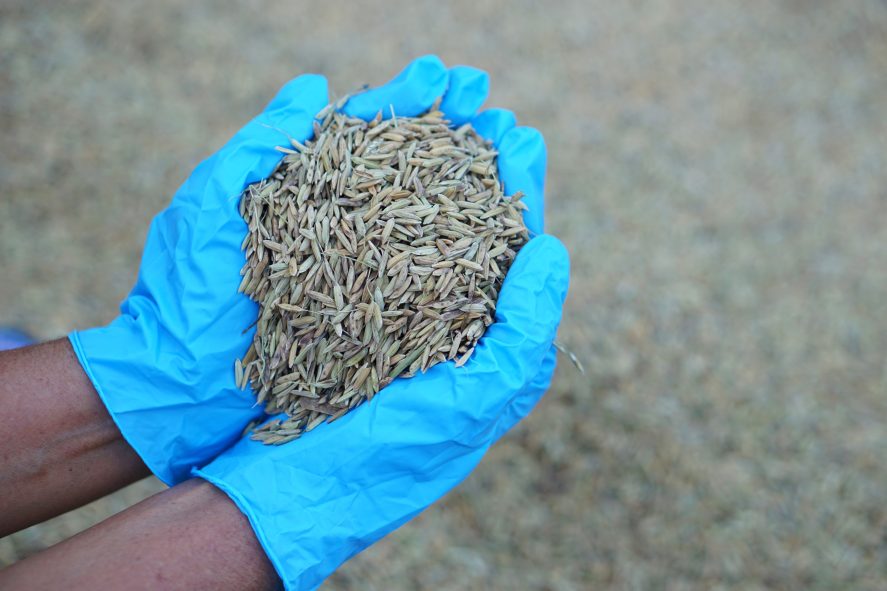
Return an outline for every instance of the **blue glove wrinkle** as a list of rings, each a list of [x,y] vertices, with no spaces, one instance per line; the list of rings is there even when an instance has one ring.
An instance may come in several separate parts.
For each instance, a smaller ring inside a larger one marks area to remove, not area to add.
[[[486,72],[469,66],[456,66],[449,71],[449,85],[441,103],[440,109],[450,121],[453,127],[458,127],[470,120],[487,98],[489,91],[489,77]]]
[[[495,109],[488,109],[476,115],[471,121],[472,125],[478,134],[492,142],[494,146],[498,147],[506,133],[516,125],[516,118],[513,112],[505,109],[493,108]]]
[[[396,116],[415,116],[427,111],[437,98],[444,94],[448,85],[449,73],[441,60],[437,56],[429,55],[417,59],[404,69],[399,75],[383,86],[369,90],[351,97],[342,109],[349,116],[372,120],[380,110],[384,119],[390,118],[392,105]]]

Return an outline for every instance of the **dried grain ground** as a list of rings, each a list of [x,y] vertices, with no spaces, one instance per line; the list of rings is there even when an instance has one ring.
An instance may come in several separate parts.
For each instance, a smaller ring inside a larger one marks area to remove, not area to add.
[[[573,281],[562,339],[588,360],[588,379],[562,365],[552,388],[533,415],[500,443],[465,484],[434,508],[345,566],[327,583],[327,589],[887,589],[887,126],[887,4],[877,0],[549,2],[257,2],[226,5],[172,0],[59,3],[6,0],[0,9],[0,322],[22,325],[45,339],[109,320],[133,280],[147,224],[191,169],[253,115],[291,75],[307,71],[326,73],[338,93],[381,82],[414,56],[436,51],[449,63],[478,64],[493,76],[492,105],[513,107],[521,121],[541,128],[549,144],[548,228],[566,241],[573,258]],[[149,480],[82,510],[0,541],[0,561],[12,562],[159,488]]]

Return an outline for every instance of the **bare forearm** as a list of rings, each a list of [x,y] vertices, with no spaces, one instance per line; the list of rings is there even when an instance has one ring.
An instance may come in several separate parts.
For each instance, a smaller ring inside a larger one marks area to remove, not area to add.
[[[64,588],[72,591],[97,589],[156,590],[197,589],[232,590],[274,589],[281,585],[274,570],[264,554],[247,520],[226,495],[205,481],[190,480],[158,494],[76,536],[0,572],[0,588],[12,590]]]
[[[120,488],[148,474],[144,464],[124,440],[78,362],[68,340],[62,339],[43,344],[0,353],[0,402],[4,411],[0,414],[0,537],[77,507]]]

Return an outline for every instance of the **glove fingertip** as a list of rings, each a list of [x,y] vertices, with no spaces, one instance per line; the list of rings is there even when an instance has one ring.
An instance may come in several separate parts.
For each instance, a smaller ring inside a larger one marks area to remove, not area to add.
[[[426,55],[415,60],[393,79],[384,85],[353,96],[348,101],[342,110],[351,116],[371,120],[380,110],[385,118],[390,118],[393,110],[395,115],[416,116],[427,110],[437,98],[444,94],[447,86],[449,73],[441,60],[435,55]]]
[[[471,123],[477,133],[486,139],[492,142],[494,146],[499,146],[502,139],[508,131],[515,127],[516,123],[516,117],[513,112],[506,109],[494,108],[480,112],[472,119]]]
[[[417,58],[406,67],[393,81],[399,81],[410,77],[421,71],[422,75],[432,74],[436,74],[442,71],[446,73],[446,67],[443,61],[435,54],[427,54]]]
[[[469,66],[455,66],[449,70],[449,85],[441,104],[441,109],[450,121],[452,125],[456,127],[460,126],[471,118],[485,101],[489,93],[489,76],[485,71]]]
[[[267,106],[264,111],[278,110],[287,108],[294,104],[305,105],[315,112],[319,111],[328,101],[328,82],[324,76],[316,74],[303,74],[286,83]]]

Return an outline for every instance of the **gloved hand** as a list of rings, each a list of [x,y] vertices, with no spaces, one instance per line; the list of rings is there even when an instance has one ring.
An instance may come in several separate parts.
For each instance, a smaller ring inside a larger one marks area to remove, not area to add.
[[[156,216],[150,227],[136,284],[121,306],[121,315],[105,327],[71,333],[69,337],[77,357],[124,436],[154,474],[169,485],[187,478],[191,467],[204,464],[234,442],[251,419],[263,415],[251,392],[236,388],[233,362],[244,354],[253,337],[254,329],[244,332],[256,319],[258,306],[238,291],[240,269],[246,261],[240,245],[248,230],[238,212],[239,196],[247,185],[268,176],[283,155],[274,146],[288,145],[288,135],[300,141],[311,136],[313,116],[327,104],[327,81],[319,75],[303,75],[286,84],[265,110],[235,135],[222,149],[199,165],[176,193],[170,205]]]
[[[486,332],[466,366],[458,368],[451,361],[410,379],[397,379],[373,398],[334,423],[324,424],[295,441],[275,448],[244,438],[205,467],[193,472],[225,491],[248,518],[266,552],[288,589],[314,589],[343,562],[410,519],[464,479],[494,442],[532,409],[550,383],[555,364],[554,340],[570,275],[567,252],[556,239],[543,234],[531,240],[519,253],[506,278],[498,300],[495,322]],[[499,170],[507,192],[525,191],[526,221],[532,233],[541,234],[546,153],[541,135],[533,129],[514,127],[514,116],[507,111],[491,110],[472,116],[487,94],[487,74],[471,68],[452,68],[442,108],[457,124],[470,118],[479,132],[495,142],[499,151]],[[426,110],[441,92],[440,81],[448,76],[436,58],[422,58],[404,76],[382,88],[353,97],[343,110],[368,119],[380,110],[388,115],[392,104],[397,115],[414,115]]]

